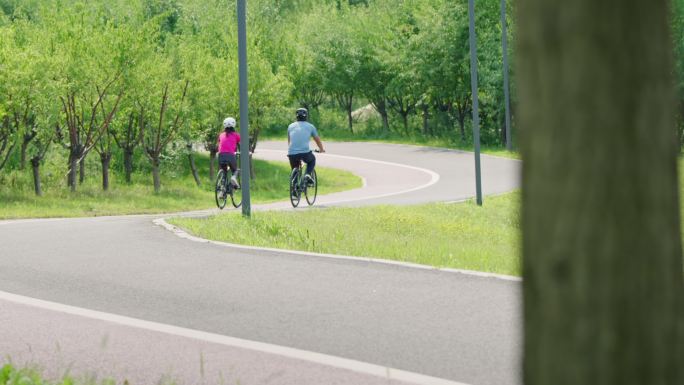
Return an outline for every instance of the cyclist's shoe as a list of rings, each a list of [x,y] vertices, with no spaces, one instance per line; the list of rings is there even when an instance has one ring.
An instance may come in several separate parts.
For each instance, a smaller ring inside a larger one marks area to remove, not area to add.
[[[307,175],[309,174],[305,175],[305,181],[308,187],[312,187],[314,186],[314,182],[313,178],[309,175]]]
[[[240,187],[239,182],[238,184],[237,178],[234,174],[233,176],[231,176],[230,180],[234,188],[239,189]]]

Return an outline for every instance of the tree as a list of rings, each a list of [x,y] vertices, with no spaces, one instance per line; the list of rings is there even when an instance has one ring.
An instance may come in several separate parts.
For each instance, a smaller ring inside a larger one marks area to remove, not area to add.
[[[356,13],[354,28],[355,32],[355,44],[360,47],[361,61],[359,70],[360,82],[359,86],[361,94],[366,97],[381,117],[383,133],[387,134],[390,128],[389,124],[388,85],[396,75],[391,66],[391,54],[386,53],[392,49],[392,28],[386,27],[392,24],[393,15],[390,8],[385,12],[378,14],[368,10]],[[378,16],[383,18],[378,20]]]
[[[684,384],[684,290],[677,178],[677,143],[673,133],[675,111],[667,1],[600,1],[524,0],[519,3],[518,84],[522,133],[523,175],[522,221],[523,233],[523,287],[525,330],[524,378],[527,385],[544,384],[637,384],[670,385]]]
[[[352,115],[354,99],[359,94],[360,76],[360,69],[362,58],[360,49],[354,42],[353,33],[347,21],[354,16],[348,12],[340,11],[334,22],[328,22],[328,25],[322,26],[323,30],[318,36],[316,45],[318,49],[313,53],[315,56],[314,61],[319,67],[318,71],[323,75],[325,92],[332,96],[341,108],[345,111],[350,132],[353,133],[353,120]]]
[[[175,139],[186,122],[187,108],[186,98],[190,82],[185,73],[179,59],[177,47],[168,47],[168,56],[157,53],[151,56],[145,67],[152,68],[153,73],[148,77],[149,81],[143,87],[148,90],[147,94],[141,96],[138,102],[142,107],[144,123],[141,127],[141,135],[144,148],[152,167],[154,191],[158,193],[161,187],[160,173],[161,157],[169,144]]]
[[[11,107],[9,105],[8,90],[12,74],[7,69],[0,72],[0,171],[4,168],[8,161],[13,151],[16,144],[16,128],[12,121],[10,111]],[[12,40],[13,29],[10,27],[0,27],[0,33],[6,38],[0,39],[0,66],[6,67],[8,61],[14,55],[13,48],[10,44]]]
[[[42,188],[40,168],[45,157],[56,137],[54,128],[58,119],[59,112],[55,108],[49,101],[48,103],[41,103],[43,108],[39,111],[41,118],[36,122],[35,133],[35,140],[31,141],[27,151],[30,157],[30,161],[32,168],[32,173],[34,184],[34,191],[37,196],[42,196]]]
[[[0,108],[0,170],[2,170],[7,163],[16,143],[14,139],[15,139],[15,133],[13,125],[10,122],[9,114],[5,113]]]
[[[133,105],[118,114],[120,118],[113,122],[113,126],[109,133],[123,153],[124,177],[126,183],[131,183],[131,177],[133,170],[133,158],[136,148],[141,144],[142,138],[141,136],[144,116],[142,112],[137,111],[136,106]]]
[[[50,44],[55,47],[54,52],[57,65],[57,80],[60,86],[58,99],[61,103],[67,143],[63,144],[69,151],[68,184],[72,191],[76,191],[76,171],[80,167],[80,183],[85,179],[85,158],[103,136],[107,136],[109,126],[117,110],[124,93],[120,84],[127,62],[114,63],[118,56],[111,54],[111,40],[108,35],[115,26],[111,25],[93,25],[85,23],[85,10],[81,14],[66,10],[58,14],[48,27],[60,30],[65,35],[53,40]]]

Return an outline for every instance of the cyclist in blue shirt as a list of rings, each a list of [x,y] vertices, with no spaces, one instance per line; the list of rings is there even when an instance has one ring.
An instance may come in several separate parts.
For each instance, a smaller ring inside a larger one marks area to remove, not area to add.
[[[296,121],[291,124],[288,128],[288,156],[292,169],[297,168],[302,160],[307,164],[304,178],[310,186],[313,184],[313,180],[310,176],[315,167],[316,159],[310,148],[309,143],[312,136],[318,147],[320,153],[325,153],[324,147],[315,127],[307,121],[308,117],[308,111],[304,108],[299,108],[296,112]]]

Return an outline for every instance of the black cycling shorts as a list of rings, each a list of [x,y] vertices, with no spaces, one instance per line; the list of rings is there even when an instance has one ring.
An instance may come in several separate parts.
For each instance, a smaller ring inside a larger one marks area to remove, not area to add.
[[[236,155],[232,153],[220,153],[218,158],[220,167],[223,168],[226,166],[230,167],[231,172],[235,172],[237,169],[237,162]]]

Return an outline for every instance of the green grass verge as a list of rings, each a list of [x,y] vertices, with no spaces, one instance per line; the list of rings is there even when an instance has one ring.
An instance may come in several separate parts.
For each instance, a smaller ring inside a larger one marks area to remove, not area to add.
[[[14,366],[8,358],[8,362],[0,367],[0,385],[119,385],[133,385],[126,378],[122,382],[109,378],[99,379],[96,374],[91,374],[79,376],[70,375],[68,369],[63,370],[66,373],[57,379],[49,378],[44,374],[38,366],[32,365],[19,367],[15,365]],[[177,383],[173,379],[163,377],[154,383],[160,385],[174,385]]]
[[[483,208],[470,201],[456,204],[431,204],[415,206],[381,206],[357,208],[337,208],[322,210],[302,210],[294,212],[254,212],[251,220],[244,219],[236,213],[197,219],[183,218],[172,218],[170,222],[200,237],[234,243],[258,246],[357,256],[363,256],[417,263],[434,266],[474,270],[513,275],[519,275],[519,207],[520,193],[516,192],[488,199]]]
[[[160,193],[154,193],[150,174],[141,172],[134,174],[130,185],[124,183],[123,176],[115,172],[111,174],[110,190],[106,192],[102,191],[97,168],[73,194],[63,184],[62,178],[46,185],[44,195],[38,198],[33,192],[30,170],[5,175],[0,186],[0,219],[32,218],[43,217],[67,217],[161,213],[211,208],[215,206],[213,188],[213,182],[207,177],[202,180],[202,185],[198,187],[190,173],[184,167],[168,168],[162,175],[162,188]],[[252,200],[255,204],[287,199],[288,195],[288,177],[291,170],[286,162],[270,162],[254,160],[256,179],[251,183]],[[360,178],[346,171],[318,167],[317,170],[323,182],[318,193],[323,194],[361,187],[362,183]],[[208,156],[198,156],[198,167],[204,175],[208,167]]]
[[[28,367],[24,368],[17,368],[10,364],[6,364],[0,368],[0,385],[100,385],[115,385],[116,381],[109,379],[101,380],[99,381],[95,379],[76,379],[67,375],[58,380],[48,380],[44,378],[38,369]]]
[[[382,206],[358,208],[339,208],[323,210],[302,210],[295,212],[255,212],[251,221],[235,215],[224,215],[201,219],[173,218],[169,221],[200,237],[242,244],[317,252],[371,257],[411,262],[441,267],[457,268],[520,276],[520,191],[486,199],[486,205],[478,207],[471,201],[454,204],[432,204],[412,206]],[[680,186],[680,197],[684,197],[684,158],[680,158],[679,168]],[[682,237],[684,242],[684,203],[681,207]]]

